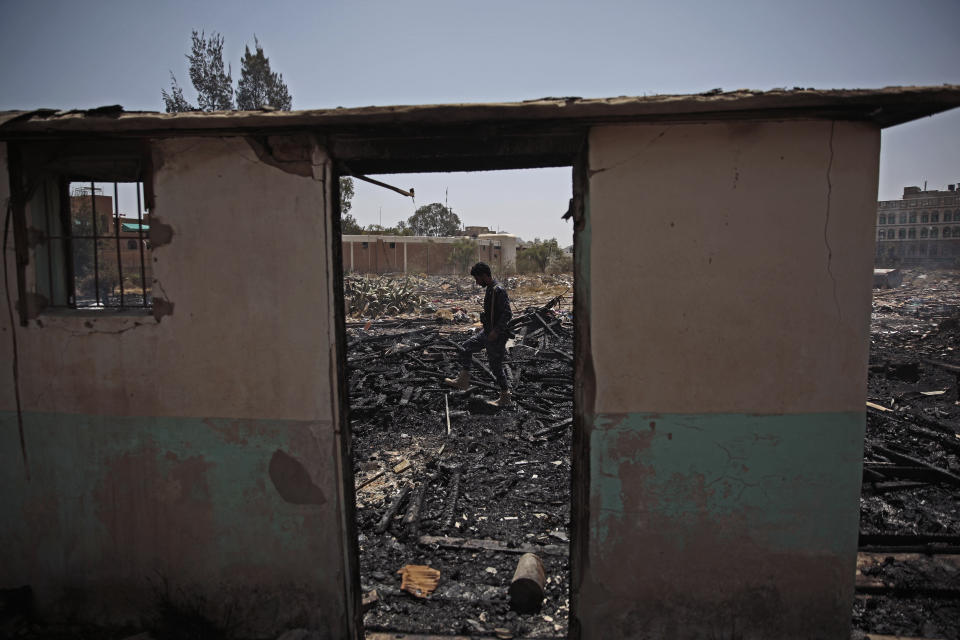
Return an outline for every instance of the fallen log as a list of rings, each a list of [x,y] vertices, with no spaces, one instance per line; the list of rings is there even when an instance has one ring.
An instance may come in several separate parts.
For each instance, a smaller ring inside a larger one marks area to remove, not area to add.
[[[403,485],[399,490],[384,513],[381,519],[375,529],[376,533],[381,534],[385,532],[388,527],[391,520],[395,516],[403,502],[407,497],[411,490],[411,485]]]
[[[574,422],[572,417],[542,428],[531,434],[531,438],[539,438],[560,431],[569,426]]]
[[[500,541],[485,539],[473,539],[442,536],[430,536],[424,535],[418,537],[418,543],[425,545],[436,545],[446,548],[473,551],[482,550],[514,554],[533,553],[544,555],[556,555],[560,556],[567,555],[569,551],[567,545],[542,545],[520,544],[516,546],[512,546]]]
[[[930,473],[932,477],[939,481],[953,484],[960,485],[960,477],[946,470],[913,457],[890,449],[881,445],[874,444],[872,448],[876,451],[891,459],[906,465],[926,468]]]
[[[380,470],[372,476],[368,478],[356,487],[357,491],[365,487],[384,475],[385,471],[384,470]]]
[[[519,560],[509,588],[511,608],[518,612],[527,614],[537,612],[541,607],[545,594],[546,574],[542,563],[535,553],[525,553]]]
[[[457,467],[451,479],[447,503],[445,507],[444,516],[441,525],[442,530],[450,527],[455,516],[456,506],[459,499],[461,478],[462,478],[462,469]]]
[[[419,533],[420,521],[420,516],[425,496],[428,488],[435,476],[432,474],[427,476],[417,489],[410,501],[408,509],[404,517],[403,522],[407,527],[408,532],[412,537],[416,537]]]

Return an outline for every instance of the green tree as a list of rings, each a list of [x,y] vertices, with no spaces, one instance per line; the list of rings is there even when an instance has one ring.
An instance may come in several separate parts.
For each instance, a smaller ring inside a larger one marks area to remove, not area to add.
[[[191,52],[187,57],[191,81],[197,93],[198,107],[193,106],[187,99],[171,70],[171,91],[161,90],[166,112],[171,113],[201,110],[201,111],[234,110],[231,70],[229,66],[224,71],[223,52],[224,37],[214,31],[208,38],[203,31],[199,32],[193,30]],[[252,110],[268,105],[281,110],[291,110],[292,98],[281,74],[272,72],[268,58],[264,54],[263,49],[255,36],[255,52],[251,53],[247,46],[241,64],[241,75],[236,93],[237,109]],[[354,184],[350,177],[340,177],[340,183],[342,224],[347,223],[354,193]]]
[[[204,111],[233,110],[233,93],[231,72],[228,66],[225,71],[222,53],[224,38],[215,32],[209,37],[194,30],[191,37],[192,41],[191,51],[186,57],[189,62],[189,73],[193,86],[197,93],[197,107],[193,107],[185,98],[171,70],[171,92],[161,91],[167,112],[174,112],[198,110]]]
[[[518,271],[525,272],[536,270],[543,273],[552,258],[562,255],[562,252],[556,240],[557,239],[543,240],[535,238],[533,242],[528,244],[520,251],[518,251],[517,262]]]
[[[412,234],[405,222],[401,221],[394,227],[387,227],[377,224],[372,224],[367,226],[365,232],[366,233],[374,235],[384,235],[405,236],[412,235]]]
[[[413,235],[441,237],[458,235],[461,228],[461,221],[452,209],[440,203],[432,203],[421,207],[406,221]]]
[[[340,199],[341,225],[342,234],[353,235],[362,234],[363,228],[350,212],[352,208],[352,199],[354,196],[354,184],[352,178],[348,177],[340,177],[339,181]]]
[[[245,52],[241,62],[241,70],[237,88],[237,108],[241,110],[256,110],[266,106],[270,106],[278,110],[287,111],[292,108],[292,98],[283,80],[282,75],[272,71],[269,60],[264,54],[263,49],[255,36],[255,49],[252,54],[249,47],[245,46]]]
[[[340,211],[342,216],[346,216],[350,211],[352,207],[352,199],[355,195],[354,188],[354,183],[351,177],[340,177],[339,181],[340,197]]]
[[[364,229],[357,221],[351,213],[341,213],[341,231],[342,235],[359,235],[364,233]]]
[[[461,272],[465,271],[470,268],[475,261],[477,256],[477,242],[471,238],[462,238],[453,242],[451,246],[451,252],[448,259],[450,263]]]
[[[182,88],[178,84],[175,76],[171,70],[170,74],[171,80],[171,90],[168,94],[166,90],[161,90],[162,98],[165,105],[165,111],[168,113],[173,113],[193,111],[198,110],[185,99]]]

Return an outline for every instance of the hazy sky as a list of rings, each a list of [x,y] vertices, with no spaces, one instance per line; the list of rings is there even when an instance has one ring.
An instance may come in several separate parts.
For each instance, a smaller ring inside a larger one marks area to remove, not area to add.
[[[359,2],[285,1],[0,0],[0,109],[83,108],[119,103],[129,110],[162,110],[160,89],[169,86],[169,72],[174,72],[192,99],[185,58],[192,28],[218,31],[225,36],[225,56],[237,78],[243,46],[258,37],[275,70],[281,72],[292,93],[294,109],[377,105],[526,100],[546,96],[600,97],[783,87],[872,88],[894,85],[960,84],[960,0],[753,0],[641,2],[487,0],[481,3],[452,0]],[[386,181],[418,191],[416,206],[442,200],[447,189],[450,204],[466,222],[503,228],[527,238],[556,236],[564,245],[570,241],[569,225],[558,220],[571,193],[569,169],[471,174],[392,175]],[[960,109],[883,131],[879,198],[897,198],[905,184],[941,188],[960,181]],[[390,225],[414,212],[410,200],[369,185],[358,184],[353,213],[363,224],[379,222]]]

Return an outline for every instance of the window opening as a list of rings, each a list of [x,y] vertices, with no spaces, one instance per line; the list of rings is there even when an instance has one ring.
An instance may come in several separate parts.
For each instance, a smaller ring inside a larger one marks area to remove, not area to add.
[[[43,211],[32,213],[33,224],[44,233],[45,241],[37,245],[37,290],[48,298],[50,307],[91,310],[115,310],[148,309],[152,306],[150,291],[152,277],[151,262],[148,257],[149,212],[143,207],[142,182],[106,182],[62,180],[57,187],[44,187],[42,197],[34,200]]]

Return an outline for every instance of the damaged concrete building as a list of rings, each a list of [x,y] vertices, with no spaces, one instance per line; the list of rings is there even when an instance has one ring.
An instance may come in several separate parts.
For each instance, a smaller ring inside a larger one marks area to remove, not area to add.
[[[0,560],[2,586],[32,585],[44,616],[78,615],[99,622],[133,619],[151,598],[151,578],[198,590],[213,605],[241,606],[251,637],[309,624],[339,639],[361,635],[345,368],[338,178],[344,168],[366,174],[572,166],[576,266],[571,635],[580,638],[673,637],[848,638],[854,583],[881,128],[960,106],[960,86],[871,90],[735,92],[704,95],[260,113],[23,112],[2,114],[0,186],[7,226],[0,371],[2,442]],[[63,188],[72,181],[142,182],[153,278],[139,308],[79,308],[69,298],[70,224]]]
[[[960,196],[957,192],[958,184],[948,184],[946,190],[928,190],[915,186],[904,187],[901,200],[878,201],[877,206],[877,234],[876,265],[885,267],[905,265],[948,266],[960,265]]]
[[[463,266],[452,259],[455,244],[465,239],[472,241],[474,250],[471,261],[485,261],[498,275],[510,271],[516,267],[517,237],[506,233],[470,233],[473,228],[467,227],[464,236],[439,237],[382,235],[343,235],[342,240],[342,258],[344,271],[373,274],[394,273],[452,274],[464,272]]]

